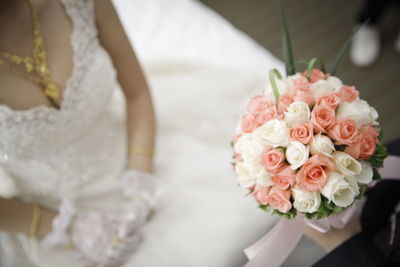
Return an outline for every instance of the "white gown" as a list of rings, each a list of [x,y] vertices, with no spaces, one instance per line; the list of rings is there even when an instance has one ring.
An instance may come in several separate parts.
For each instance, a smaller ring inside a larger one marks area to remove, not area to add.
[[[271,227],[276,220],[256,208],[256,204],[235,184],[235,177],[230,165],[231,151],[229,144],[239,115],[251,95],[262,90],[268,69],[274,67],[283,68],[280,62],[213,12],[193,0],[114,0],[122,21],[143,65],[153,93],[158,122],[156,173],[171,186],[172,197],[145,227],[145,241],[126,266],[150,267],[157,266],[227,267],[243,265],[246,261],[241,250],[255,241]],[[71,196],[81,198],[100,206],[113,201],[102,197],[119,188],[119,178],[124,171],[126,150],[124,99],[115,77],[115,72],[108,55],[98,42],[94,22],[92,1],[62,0],[74,26],[71,42],[74,52],[74,69],[65,92],[61,110],[41,106],[27,111],[14,111],[5,106],[0,106],[0,166],[9,173],[22,200],[37,203],[50,208],[56,208],[62,196]],[[0,266],[76,266],[77,251],[61,249],[49,252],[43,249],[38,242],[23,235],[2,233],[0,237]]]

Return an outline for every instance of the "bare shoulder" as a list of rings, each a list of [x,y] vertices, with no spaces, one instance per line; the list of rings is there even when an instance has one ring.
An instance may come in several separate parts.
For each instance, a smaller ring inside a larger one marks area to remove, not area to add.
[[[110,23],[119,23],[119,21],[117,13],[111,0],[96,0],[95,2],[94,0],[94,5],[96,18],[96,22],[98,26],[103,27]]]

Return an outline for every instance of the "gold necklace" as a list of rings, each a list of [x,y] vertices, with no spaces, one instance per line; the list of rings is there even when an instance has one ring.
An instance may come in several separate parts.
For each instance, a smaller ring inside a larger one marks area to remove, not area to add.
[[[34,38],[34,46],[32,56],[28,56],[24,57],[0,50],[0,55],[3,59],[0,58],[0,64],[17,74],[28,80],[38,84],[42,87],[46,96],[54,103],[60,98],[60,89],[53,82],[50,75],[50,71],[47,65],[46,60],[47,55],[44,47],[43,38],[41,34],[39,21],[37,12],[31,0],[27,0],[31,10]],[[23,67],[17,67],[23,65]]]

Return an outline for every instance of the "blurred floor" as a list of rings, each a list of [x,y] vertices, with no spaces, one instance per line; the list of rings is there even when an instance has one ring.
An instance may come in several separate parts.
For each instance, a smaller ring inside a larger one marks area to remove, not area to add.
[[[294,53],[295,61],[302,59],[308,60],[313,57],[318,57],[324,60],[328,68],[333,61],[337,53],[349,35],[353,26],[354,18],[362,4],[361,0],[348,1],[344,0],[329,1],[309,0],[298,1],[294,0],[286,0],[284,2]],[[380,25],[382,32],[382,53],[378,60],[373,66],[362,69],[354,67],[346,56],[343,60],[336,74],[347,84],[354,85],[360,90],[362,98],[366,100],[377,109],[380,115],[380,122],[384,129],[384,138],[386,142],[400,137],[400,56],[392,47],[399,30],[399,15],[395,7],[391,7],[385,15]],[[254,39],[277,57],[281,58],[281,25],[277,0],[200,0],[204,3],[222,15],[238,28]],[[298,66],[299,70],[304,66]]]

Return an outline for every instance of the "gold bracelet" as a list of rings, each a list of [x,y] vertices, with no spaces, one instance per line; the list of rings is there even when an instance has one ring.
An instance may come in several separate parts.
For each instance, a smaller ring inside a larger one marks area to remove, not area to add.
[[[28,236],[31,238],[36,237],[37,232],[40,220],[40,207],[36,205],[34,205],[33,208],[33,213],[32,220]]]
[[[129,154],[133,154],[146,155],[150,155],[150,156],[154,155],[155,151],[153,147],[130,147],[129,152]]]

